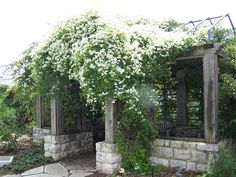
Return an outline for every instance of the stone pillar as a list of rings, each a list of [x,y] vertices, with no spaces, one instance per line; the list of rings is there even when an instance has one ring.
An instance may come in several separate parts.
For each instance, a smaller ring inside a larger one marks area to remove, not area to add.
[[[96,166],[97,170],[103,173],[108,174],[112,174],[118,170],[119,170],[121,166],[121,162],[122,158],[120,154],[118,153],[117,152],[115,145],[116,144],[112,144],[104,142],[99,142],[97,143],[96,144]]]
[[[117,104],[111,97],[107,97],[105,100],[105,142],[100,142],[96,143],[96,166],[97,170],[103,173],[107,174],[111,174],[115,172],[120,169],[121,165],[121,156],[116,150],[114,142],[114,134],[117,123]]]
[[[107,97],[105,100],[105,142],[108,143],[114,143],[114,133],[117,123],[117,104],[111,97]]]
[[[37,97],[37,101],[36,105],[37,104],[36,108],[37,118],[37,122],[36,120],[37,124],[37,128],[43,128],[45,123],[45,116],[46,118],[45,111],[43,102],[43,98],[40,96]]]
[[[205,140],[207,143],[211,143],[214,144],[218,142],[218,118],[219,120],[218,111],[218,72],[217,57],[216,53],[212,51],[207,51],[209,52],[205,54],[203,58],[203,65],[204,85],[204,130]]]
[[[61,135],[63,132],[63,117],[62,106],[60,101],[58,97],[54,98],[52,98],[51,101],[51,134],[54,135]]]
[[[177,84],[176,90],[177,108],[177,125],[187,125],[187,106],[186,97],[185,80],[185,74],[184,69],[180,69],[182,70],[177,70],[176,74]]]

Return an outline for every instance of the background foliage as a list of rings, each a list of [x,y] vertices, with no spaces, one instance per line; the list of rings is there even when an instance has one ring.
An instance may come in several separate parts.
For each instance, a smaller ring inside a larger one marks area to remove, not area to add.
[[[12,87],[8,86],[0,85],[0,142],[5,142],[0,147],[6,150],[10,150],[16,148],[17,148],[18,143],[17,139],[22,135],[26,133],[27,134],[31,133],[34,125],[34,115],[33,113],[35,112],[34,107],[32,107],[33,100],[32,99],[25,90],[23,90],[19,87],[16,86]]]

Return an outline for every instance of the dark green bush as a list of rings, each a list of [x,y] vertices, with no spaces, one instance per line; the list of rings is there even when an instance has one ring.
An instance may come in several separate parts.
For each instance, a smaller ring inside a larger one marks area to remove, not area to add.
[[[235,153],[232,149],[228,148],[221,148],[219,152],[218,157],[215,158],[210,165],[209,171],[207,175],[209,177],[236,177],[236,158]]]
[[[18,141],[17,140],[21,135],[26,134],[31,134],[32,128],[34,123],[33,108],[32,99],[30,98],[30,94],[16,86],[10,86],[0,85],[0,142],[5,142],[0,147],[0,148],[5,150],[8,151],[16,148],[17,146]]]

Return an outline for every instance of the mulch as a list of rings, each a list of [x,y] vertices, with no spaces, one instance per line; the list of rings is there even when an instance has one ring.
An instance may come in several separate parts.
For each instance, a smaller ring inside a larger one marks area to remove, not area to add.
[[[173,168],[167,168],[166,170],[158,173],[154,173],[153,177],[174,177],[176,176],[176,172],[180,173],[182,176],[183,177],[197,177],[197,176],[202,174],[200,173],[194,172],[192,171],[180,170]],[[119,176],[120,177],[124,176],[127,177],[152,177],[152,175],[141,174],[121,175],[118,174],[117,177]],[[99,173],[95,173],[86,177],[107,177],[110,175],[107,175]]]

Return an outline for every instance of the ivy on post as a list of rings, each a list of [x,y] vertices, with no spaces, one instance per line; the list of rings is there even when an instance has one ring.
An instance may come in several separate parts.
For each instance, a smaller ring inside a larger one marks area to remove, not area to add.
[[[51,131],[52,135],[59,135],[63,133],[63,119],[62,106],[60,101],[58,97],[56,97],[51,99]]]
[[[113,144],[114,142],[114,135],[117,124],[117,102],[111,97],[106,97],[105,100],[105,142],[108,143]]]

